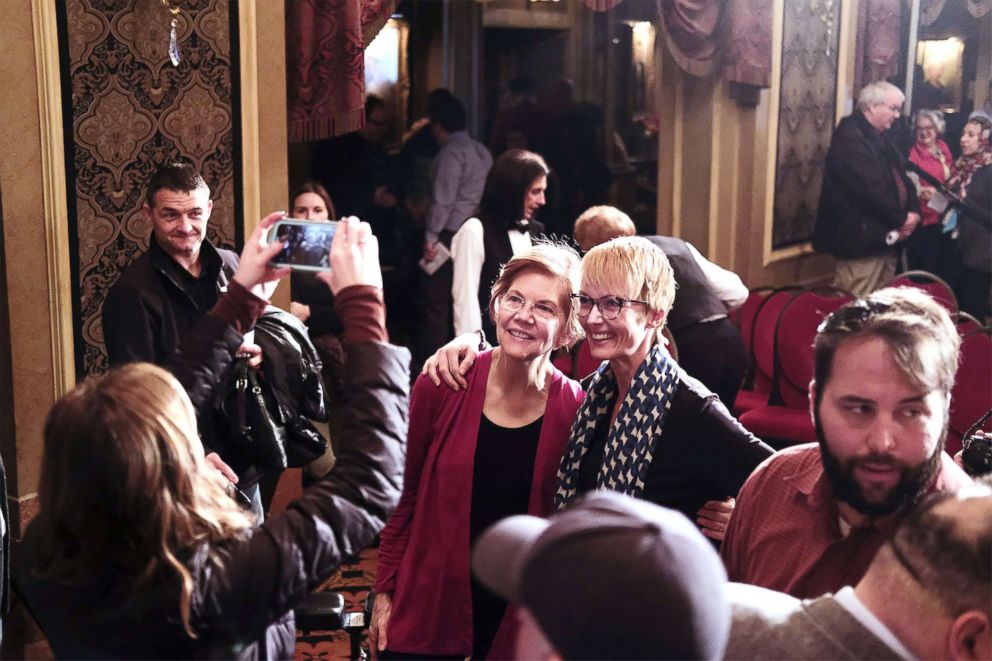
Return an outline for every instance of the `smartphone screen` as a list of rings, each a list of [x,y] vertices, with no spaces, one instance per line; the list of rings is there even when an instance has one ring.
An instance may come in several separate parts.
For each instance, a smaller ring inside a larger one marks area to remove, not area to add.
[[[329,251],[337,225],[337,221],[312,221],[292,219],[277,221],[272,237],[284,243],[284,247],[272,261],[273,265],[290,267],[295,269],[315,271],[330,270]]]

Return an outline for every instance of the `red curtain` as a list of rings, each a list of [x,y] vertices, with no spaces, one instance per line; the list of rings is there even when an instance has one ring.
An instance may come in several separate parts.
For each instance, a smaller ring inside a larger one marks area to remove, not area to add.
[[[766,88],[770,83],[772,43],[772,0],[657,0],[661,30],[669,50],[680,67],[691,75],[705,76],[720,68],[726,81],[740,85]],[[606,11],[618,5],[622,0],[584,0],[586,6],[595,11]]]
[[[731,0],[729,7],[729,22],[727,48],[723,61],[723,77],[733,83],[758,87],[766,87],[770,85],[772,57],[772,0]]]
[[[855,71],[854,90],[859,90],[866,84],[893,76],[898,72],[900,49],[900,25],[903,0],[864,0],[858,4],[858,22],[855,57]]]
[[[290,142],[311,141],[351,132],[362,127],[364,122],[364,50],[394,11],[397,0],[294,0],[286,4],[286,31],[288,136]]]
[[[722,50],[725,21],[724,1],[719,0],[666,0],[659,3],[660,22],[669,51],[680,67],[688,73],[695,76],[707,76],[718,67],[723,54]]]

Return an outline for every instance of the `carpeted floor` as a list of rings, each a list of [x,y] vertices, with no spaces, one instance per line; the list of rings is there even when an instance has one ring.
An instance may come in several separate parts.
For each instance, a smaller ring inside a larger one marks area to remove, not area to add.
[[[321,588],[340,592],[345,598],[346,611],[362,611],[365,599],[373,584],[376,576],[378,548],[370,548],[361,552],[357,563],[343,565]],[[313,660],[328,661],[347,661],[350,657],[350,640],[346,631],[321,632],[323,631],[303,632],[297,630],[295,657],[297,661],[309,661]]]

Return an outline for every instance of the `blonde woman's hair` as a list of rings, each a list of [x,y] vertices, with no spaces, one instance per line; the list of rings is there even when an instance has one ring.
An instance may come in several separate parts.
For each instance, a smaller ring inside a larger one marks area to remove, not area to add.
[[[578,307],[571,295],[578,290],[580,271],[580,258],[574,249],[562,243],[542,239],[531,247],[513,256],[502,268],[491,290],[489,313],[492,320],[496,322],[496,311],[499,300],[511,287],[516,278],[527,273],[536,273],[556,279],[562,297],[558,304],[563,314],[554,343],[554,348],[572,346],[583,334],[578,318]],[[541,391],[544,387],[544,381],[551,355],[547,355],[533,365],[530,382]]]
[[[573,234],[581,249],[588,250],[595,246],[615,238],[623,236],[632,236],[636,234],[636,226],[628,215],[616,207],[604,205],[591,207],[582,213],[576,220],[573,227]]]
[[[119,568],[121,582],[135,594],[173,576],[180,585],[178,608],[186,633],[195,638],[190,619],[193,577],[184,563],[197,546],[232,536],[252,526],[252,520],[227,494],[204,457],[192,404],[179,382],[169,372],[145,362],[123,366],[101,377],[91,377],[59,400],[49,413],[44,430],[44,454],[39,491],[40,511],[35,520],[39,538],[38,574],[69,584],[86,578],[106,564]]]
[[[656,330],[655,343],[659,340],[674,299],[676,284],[672,268],[666,255],[659,247],[646,238],[633,236],[616,238],[592,248],[582,260],[582,284],[593,282],[615,295],[630,299],[646,301],[650,312],[662,312],[665,318]]]

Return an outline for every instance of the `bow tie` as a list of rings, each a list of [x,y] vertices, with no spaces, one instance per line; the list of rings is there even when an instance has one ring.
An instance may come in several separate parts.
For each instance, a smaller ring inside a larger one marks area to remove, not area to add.
[[[521,232],[527,232],[530,227],[529,221],[525,220],[519,220],[510,224],[509,229],[513,229],[517,230]]]

